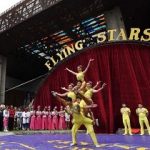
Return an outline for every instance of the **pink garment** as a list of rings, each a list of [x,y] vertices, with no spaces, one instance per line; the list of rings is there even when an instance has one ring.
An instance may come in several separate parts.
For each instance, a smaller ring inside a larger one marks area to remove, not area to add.
[[[31,130],[35,130],[36,129],[35,124],[36,120],[35,111],[32,111],[30,112],[31,114],[30,127]]]
[[[48,117],[48,112],[47,111],[43,111],[42,114],[43,114],[42,117],[42,130],[47,130],[48,128],[48,120],[47,115]]]
[[[51,130],[52,128],[52,119],[51,112],[48,112],[48,130]]]
[[[42,120],[41,115],[42,115],[41,111],[36,111],[36,117],[37,115],[36,119],[35,124],[37,130],[41,130],[42,128]]]
[[[59,129],[61,130],[66,129],[65,117],[65,113],[66,112],[63,111],[59,112]]]
[[[58,112],[57,111],[53,111],[52,114],[53,118],[52,116],[52,130],[55,130],[56,129],[57,131],[58,127]]]
[[[4,129],[8,127],[8,117],[4,117],[3,119],[3,123]]]

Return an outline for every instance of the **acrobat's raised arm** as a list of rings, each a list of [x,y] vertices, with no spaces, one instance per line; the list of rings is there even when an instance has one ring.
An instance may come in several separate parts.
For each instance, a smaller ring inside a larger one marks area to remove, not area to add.
[[[66,70],[74,75],[77,75],[77,73],[67,68],[64,70]]]
[[[103,83],[102,87],[98,89],[97,90],[93,89],[93,93],[96,93],[102,90],[107,84],[105,83]]]
[[[92,61],[94,61],[94,59],[90,59],[86,68],[83,72],[84,73],[86,73],[88,70]]]
[[[95,89],[96,89],[101,82],[102,81],[97,81],[96,85],[92,88]]]
[[[61,93],[57,93],[56,91],[56,95],[63,97],[67,96],[67,92],[62,94]]]
[[[69,92],[69,89],[65,88],[66,87],[61,87],[61,89],[67,92]]]

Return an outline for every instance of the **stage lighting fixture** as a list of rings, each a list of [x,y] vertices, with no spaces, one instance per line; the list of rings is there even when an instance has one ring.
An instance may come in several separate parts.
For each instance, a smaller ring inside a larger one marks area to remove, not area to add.
[[[46,55],[46,54],[42,52],[42,53],[37,54],[42,57]]]
[[[37,50],[33,50],[34,53],[39,53],[41,51]]]

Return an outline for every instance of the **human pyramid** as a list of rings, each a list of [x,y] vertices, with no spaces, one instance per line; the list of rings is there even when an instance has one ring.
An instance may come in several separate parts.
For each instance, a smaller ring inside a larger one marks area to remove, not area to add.
[[[94,103],[92,99],[93,94],[98,92],[102,90],[106,85],[104,82],[100,88],[97,87],[99,86],[101,82],[99,80],[94,87],[93,85],[92,87],[92,82],[90,81],[86,82],[85,79],[85,75],[89,68],[92,61],[94,61],[94,59],[90,59],[86,68],[83,71],[82,65],[79,65],[77,68],[77,72],[75,72],[67,68],[64,70],[66,70],[70,73],[76,76],[77,82],[78,83],[74,86],[73,82],[69,84],[68,89],[64,87],[60,88],[66,92],[62,94],[54,91],[51,92],[54,97],[61,103],[65,106],[66,106],[66,112],[72,115],[73,118],[72,123],[73,123],[72,130],[72,142],[69,146],[73,146],[77,145],[76,137],[78,129],[79,129],[81,125],[84,125],[86,128],[89,135],[90,135],[93,142],[96,147],[100,147],[100,145],[99,145],[94,131],[93,126],[95,123],[94,115],[93,114],[91,109],[97,107],[97,104]],[[65,97],[66,96],[68,97],[65,99],[61,97]]]

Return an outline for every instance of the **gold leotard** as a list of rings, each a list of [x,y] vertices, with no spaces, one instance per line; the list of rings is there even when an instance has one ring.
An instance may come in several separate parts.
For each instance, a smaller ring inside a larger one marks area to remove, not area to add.
[[[69,91],[67,94],[67,97],[71,98],[72,100],[76,100],[76,95],[73,91]]]
[[[83,82],[84,80],[84,73],[83,72],[79,72],[79,74],[78,72],[76,76],[77,80],[78,80]]]
[[[89,90],[88,88],[84,95],[85,97],[91,99],[93,94],[93,89],[91,87]]]

